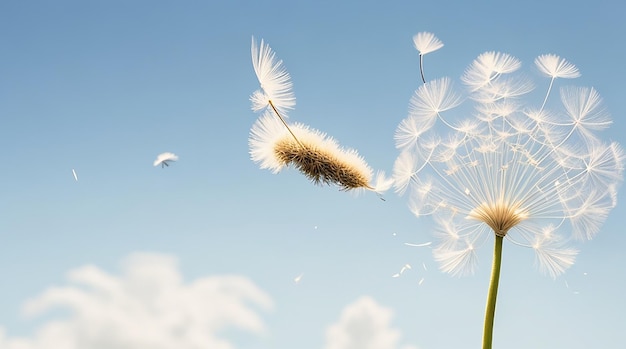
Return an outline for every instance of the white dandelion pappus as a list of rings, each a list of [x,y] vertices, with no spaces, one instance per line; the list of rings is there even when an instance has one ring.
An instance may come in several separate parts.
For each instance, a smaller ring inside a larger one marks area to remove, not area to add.
[[[173,162],[178,160],[179,158],[178,156],[173,153],[169,152],[166,152],[159,154],[153,164],[154,167],[161,165],[162,168],[169,166],[169,162]]]
[[[535,60],[535,64],[541,72],[549,77],[553,78],[566,78],[571,79],[581,77],[578,69],[575,65],[556,55],[552,54],[545,54],[538,56]]]
[[[453,90],[451,81],[448,77],[427,82],[418,88],[410,99],[409,108],[409,116],[401,122],[394,135],[396,143],[396,147],[403,150],[409,149],[415,145],[420,136],[430,129],[435,123],[437,119],[441,119],[441,113],[454,108],[462,102],[460,95]]]
[[[72,173],[75,180],[76,181],[78,181],[78,177],[76,172],[75,169],[72,169]]]
[[[433,52],[439,49],[445,45],[432,33],[428,32],[419,32],[413,36],[413,42],[415,47],[422,56],[428,53]]]
[[[544,107],[554,83],[555,79],[560,78],[572,79],[580,76],[578,69],[575,65],[556,55],[552,54],[544,54],[536,58],[534,62],[539,71],[545,75],[551,78],[547,93],[542,105],[541,110]]]
[[[275,108],[283,118],[287,118],[287,111],[294,108],[295,104],[295,97],[292,88],[292,84],[290,76],[284,67],[282,60],[277,59],[274,51],[262,40],[258,45],[253,36],[251,46],[252,62],[255,73],[260,84],[260,90],[255,91],[250,98],[253,111],[260,111],[268,109]]]
[[[506,53],[495,52],[486,52],[478,56],[465,71],[461,79],[465,84],[469,86],[471,91],[475,92],[483,88],[488,90],[493,88],[493,82],[504,74],[512,73],[521,67],[521,61],[514,57]]]

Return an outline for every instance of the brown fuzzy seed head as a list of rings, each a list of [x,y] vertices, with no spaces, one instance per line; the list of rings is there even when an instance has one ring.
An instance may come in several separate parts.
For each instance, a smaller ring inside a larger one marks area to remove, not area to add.
[[[276,156],[283,164],[287,165],[291,164],[315,184],[335,184],[339,186],[344,190],[358,189],[359,188],[371,189],[368,183],[367,175],[362,173],[352,165],[341,160],[331,152],[325,150],[305,142],[297,142],[293,138],[287,137],[275,143],[274,150]]]
[[[499,202],[495,204],[490,204],[484,203],[476,208],[470,213],[468,218],[476,219],[483,222],[493,229],[494,233],[498,236],[504,237],[510,229],[528,217],[527,215],[516,206],[518,205],[507,204]]]

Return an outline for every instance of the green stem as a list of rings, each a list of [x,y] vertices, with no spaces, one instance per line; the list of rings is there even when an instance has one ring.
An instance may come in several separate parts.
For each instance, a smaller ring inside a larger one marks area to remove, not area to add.
[[[495,238],[494,254],[492,267],[492,271],[486,306],[483,339],[483,349],[492,349],[493,329],[497,296],[500,274],[501,260],[502,252],[503,236],[496,235]]]

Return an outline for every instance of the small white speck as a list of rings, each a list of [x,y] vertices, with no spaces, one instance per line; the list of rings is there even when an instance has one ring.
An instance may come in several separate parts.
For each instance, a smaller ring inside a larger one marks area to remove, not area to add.
[[[584,272],[583,275],[586,276],[588,275],[587,272]]]
[[[411,266],[408,264],[404,264],[406,265],[402,267],[400,271],[400,274],[402,274],[405,270],[410,269],[411,269]]]
[[[75,170],[73,169],[72,168],[72,173],[75,180],[76,181],[78,181],[78,178]]]
[[[394,231],[394,233],[392,233],[392,236],[396,236],[397,235]]]
[[[404,245],[415,247],[421,247],[428,246],[432,244],[432,242],[421,243],[417,244],[413,243],[409,243],[405,242]]]
[[[423,277],[419,280],[418,285],[420,285],[424,282],[424,278]]]
[[[579,293],[579,291],[575,291],[572,293],[578,295]]]
[[[467,187],[465,190],[465,194],[468,195],[470,194],[470,191]]]
[[[314,225],[314,229],[317,230],[318,228],[317,224],[315,227]]]
[[[427,271],[427,268],[424,262],[422,264],[424,270]]]
[[[566,280],[565,283],[566,288],[569,288],[568,282]]]
[[[303,276],[303,273],[300,274],[294,278],[294,283],[299,284]]]
[[[394,274],[393,273],[392,277],[395,278],[399,277],[401,275],[398,273]]]

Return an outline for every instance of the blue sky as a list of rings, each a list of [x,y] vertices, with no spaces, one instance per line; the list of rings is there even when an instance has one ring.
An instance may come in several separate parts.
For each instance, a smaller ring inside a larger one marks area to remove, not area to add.
[[[170,300],[206,302],[208,314],[231,301],[257,315],[223,320],[229,330],[210,329],[237,348],[347,349],[337,344],[337,333],[347,334],[352,320],[380,336],[387,345],[371,349],[436,349],[479,347],[481,339],[483,314],[491,260],[490,247],[482,250],[480,268],[473,277],[455,278],[438,271],[428,248],[403,245],[431,241],[431,220],[416,218],[408,211],[405,198],[387,192],[384,202],[370,192],[356,197],[331,187],[315,187],[293,169],[275,175],[261,169],[248,158],[248,133],[257,116],[250,109],[249,95],[259,87],[250,61],[250,37],[262,38],[276,51],[292,78],[297,104],[290,118],[329,133],[344,145],[358,149],[372,167],[390,172],[397,154],[392,136],[399,122],[406,117],[409,97],[420,84],[417,53],[410,38],[419,31],[433,32],[446,46],[425,57],[427,77],[448,76],[457,80],[471,60],[485,51],[504,51],[519,58],[528,72],[536,55],[553,52],[576,64],[583,75],[571,83],[597,88],[615,123],[602,137],[625,144],[624,72],[619,68],[626,60],[626,50],[622,44],[626,23],[613,1],[527,1],[519,3],[446,1],[320,1],[305,3],[289,1],[138,1],[4,1],[0,5],[0,146],[3,150],[0,195],[0,349],[14,349],[9,341],[22,340],[34,349],[43,329],[60,322],[69,332],[84,331],[80,319],[97,325],[102,309],[127,309],[111,300],[85,288],[98,307],[68,301],[76,312],[56,308],[50,290],[84,289],[71,279],[77,271],[101,281],[103,272],[130,290],[137,280],[161,280],[154,289],[173,289]],[[623,295],[626,291],[624,243],[620,219],[626,212],[620,199],[597,238],[583,245],[576,264],[555,281],[534,270],[532,251],[505,245],[493,346],[503,348],[619,348],[626,342]],[[164,169],[151,166],[158,153],[175,152],[181,160]],[[194,292],[198,280],[227,286],[222,293]],[[172,330],[156,319],[138,334]],[[170,306],[155,314],[169,320],[178,307]],[[142,290],[125,295],[137,302],[147,297]],[[242,278],[233,284],[222,284],[224,275]],[[398,278],[391,278],[407,263],[413,267]],[[264,326],[249,326],[251,317]],[[180,342],[178,348],[194,348],[191,344]],[[118,338],[127,338],[122,325]]]

